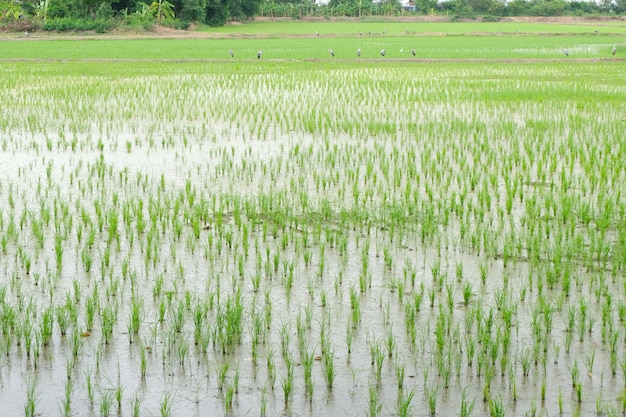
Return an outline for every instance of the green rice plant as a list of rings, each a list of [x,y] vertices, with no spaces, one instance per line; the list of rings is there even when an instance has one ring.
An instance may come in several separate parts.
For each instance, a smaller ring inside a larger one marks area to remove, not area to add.
[[[274,389],[275,382],[276,378],[276,371],[275,360],[274,358],[275,354],[272,348],[270,348],[267,353],[267,357],[266,359],[267,365],[268,381],[270,389]]]
[[[439,387],[434,384],[425,388],[425,392],[428,404],[429,416],[434,417],[436,414],[437,404],[437,400],[439,392]]]
[[[369,385],[368,389],[369,395],[368,408],[365,414],[369,417],[375,417],[379,416],[382,411],[383,404],[380,401],[378,394],[378,388],[373,385]]]
[[[130,343],[134,342],[132,337],[138,335],[141,326],[142,314],[141,310],[142,308],[142,300],[135,296],[131,296],[131,305],[130,309],[129,318],[128,330]]]
[[[217,377],[218,389],[219,391],[223,391],[225,384],[225,383],[229,368],[229,364],[228,363],[224,363],[219,367],[217,369]]]
[[[351,316],[351,321],[353,329],[356,329],[360,320],[361,315],[360,302],[360,298],[356,291],[355,287],[353,285],[350,289],[350,294]]]
[[[575,388],[580,379],[580,376],[577,362],[575,359],[573,367],[570,370],[572,382],[572,387]]]
[[[164,394],[159,405],[159,413],[161,417],[167,417],[171,416],[172,400],[171,396],[169,393],[165,393],[167,394]]]
[[[592,349],[590,354],[589,355],[585,357],[585,366],[586,366],[589,377],[592,377],[593,373],[593,367],[595,360],[595,356],[596,352],[595,349]]]
[[[582,382],[578,381],[577,381],[574,387],[576,395],[577,401],[580,404],[582,401]]]
[[[472,286],[470,282],[466,281],[463,287],[463,302],[465,306],[469,305],[470,300],[472,295]]]
[[[490,416],[493,417],[504,417],[505,415],[505,410],[504,405],[502,400],[502,396],[497,398],[493,398],[489,400],[489,408]]]
[[[281,377],[281,387],[282,387],[285,406],[288,407],[289,403],[290,403],[293,384],[293,375],[289,373],[288,373],[287,377]]]
[[[86,383],[87,394],[90,404],[93,404],[94,400],[94,393],[92,379],[92,369],[88,369],[83,371]]]
[[[313,386],[312,373],[314,358],[314,352],[305,352],[302,358],[302,362],[304,374],[304,379],[306,391],[305,391],[309,397],[310,402],[312,399],[312,394]]]
[[[352,347],[354,328],[354,324],[350,323],[349,321],[346,327],[346,337],[345,337],[347,349],[348,357],[348,362],[350,359],[350,355],[352,351]]]
[[[404,417],[413,415],[413,408],[411,405],[412,400],[415,394],[415,389],[414,389],[407,393],[402,390],[399,391],[398,397],[398,401],[396,407],[396,409],[398,416]]]
[[[114,326],[117,320],[117,308],[110,305],[104,307],[101,313],[101,321],[102,333],[103,339],[105,344],[109,344],[112,336]]]
[[[332,349],[328,349],[322,356],[323,373],[326,384],[327,389],[332,390],[334,381],[336,374],[336,370],[334,367],[334,352]]]
[[[475,405],[475,398],[470,401],[468,400],[467,387],[465,387],[462,391],[461,399],[460,416],[461,417],[469,417],[473,412]]]
[[[386,343],[387,351],[389,358],[391,358],[396,348],[396,339],[393,334],[393,333],[390,327],[387,333]]]
[[[36,381],[34,378],[27,381],[26,403],[24,407],[24,412],[26,417],[34,417],[36,414],[37,416],[36,409],[38,401],[38,394],[36,390]]]
[[[73,386],[71,380],[67,380],[64,386],[64,398],[59,408],[63,416],[69,416],[72,414],[71,409],[71,397]]]
[[[261,417],[265,417],[267,414],[267,398],[266,393],[264,390],[261,392],[260,409],[260,415]]]
[[[400,390],[404,387],[405,371],[406,365],[398,359],[394,362],[394,368],[396,372],[396,376],[398,388]]]
[[[114,390],[115,399],[118,407],[118,413],[121,413],[122,402],[123,392],[124,387],[122,385],[118,383]]]
[[[111,409],[113,401],[113,396],[111,392],[109,391],[104,391],[101,396],[100,399],[99,413],[101,417],[107,417],[111,415]]]
[[[81,348],[83,344],[83,338],[82,334],[77,330],[79,329],[74,328],[72,332],[70,334],[69,341],[71,349],[72,356],[74,359],[78,358],[80,351]]]

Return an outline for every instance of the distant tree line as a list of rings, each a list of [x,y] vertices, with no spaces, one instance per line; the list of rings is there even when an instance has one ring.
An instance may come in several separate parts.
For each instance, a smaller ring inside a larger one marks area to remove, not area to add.
[[[408,8],[396,0],[384,0],[380,1],[364,0],[331,0],[326,6],[318,6],[307,0],[272,0],[263,2],[260,12],[261,16],[278,17],[290,17],[294,18],[348,16],[354,17],[373,16],[386,16],[442,14],[450,16],[465,17],[485,16],[494,18],[510,16],[545,16],[622,14],[626,13],[626,0],[577,1],[553,0],[446,0],[413,0]]]
[[[244,21],[256,16],[304,18],[311,17],[338,17],[389,16],[443,14],[453,17],[466,18],[482,16],[484,20],[496,20],[506,16],[616,15],[626,13],[626,0],[577,1],[551,0],[414,0],[408,8],[396,0],[332,0],[326,5],[318,5],[310,0],[14,0],[0,0],[0,28],[7,30],[54,30],[58,31],[77,30],[94,30],[103,33],[117,27],[140,27],[149,30],[156,25],[185,29],[193,22],[217,26],[232,21]]]

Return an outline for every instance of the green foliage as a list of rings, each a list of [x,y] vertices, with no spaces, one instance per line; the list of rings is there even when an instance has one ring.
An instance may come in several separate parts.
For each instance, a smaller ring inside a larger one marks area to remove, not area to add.
[[[100,6],[96,12],[96,18],[99,19],[106,20],[110,19],[114,17],[115,13],[111,6],[108,2],[103,2]]]
[[[497,22],[501,20],[501,16],[487,15],[482,18],[483,23],[484,22]]]
[[[66,32],[67,31],[87,31],[92,30],[100,33],[104,33],[110,30],[115,24],[113,20],[97,19],[93,20],[89,19],[66,17],[47,19],[44,23],[42,29],[48,31]]]
[[[2,0],[0,3],[0,22],[14,21],[19,19],[23,11],[19,3],[9,0]]]
[[[181,20],[186,21],[203,21],[206,13],[207,0],[187,0],[183,2],[180,12],[178,14]]]
[[[560,16],[565,15],[568,8],[568,4],[562,0],[551,0],[538,3],[531,7],[530,12],[531,15],[540,16]]]
[[[226,0],[206,0],[206,23],[212,26],[220,26],[225,24],[228,20],[230,16],[230,12],[226,4]]]

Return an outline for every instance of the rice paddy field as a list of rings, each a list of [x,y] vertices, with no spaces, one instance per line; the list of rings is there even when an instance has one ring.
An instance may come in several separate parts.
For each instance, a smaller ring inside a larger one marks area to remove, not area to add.
[[[626,79],[626,26],[618,24],[450,24],[283,22],[232,26],[197,36],[169,39],[2,35],[0,47],[0,404],[6,416],[320,416],[623,416],[626,410]]]

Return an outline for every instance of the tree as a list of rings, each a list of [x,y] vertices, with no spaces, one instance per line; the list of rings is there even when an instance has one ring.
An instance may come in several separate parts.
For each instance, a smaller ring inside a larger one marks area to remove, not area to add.
[[[206,7],[205,22],[212,26],[219,26],[224,25],[229,18],[230,14],[228,8],[225,3],[225,0],[206,0]]]
[[[157,23],[161,23],[162,20],[174,18],[175,14],[174,13],[174,5],[166,0],[153,1],[148,8],[155,18]]]
[[[0,3],[0,22],[4,22],[18,20],[22,13],[22,9],[20,5],[12,0],[2,0]]]
[[[206,4],[206,0],[184,0],[182,3],[181,8],[178,14],[181,20],[186,21],[204,21],[205,16]]]

